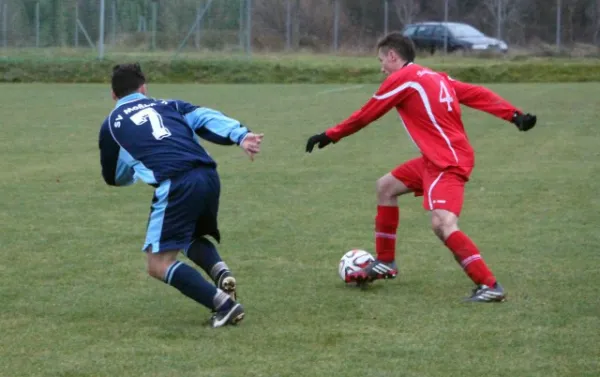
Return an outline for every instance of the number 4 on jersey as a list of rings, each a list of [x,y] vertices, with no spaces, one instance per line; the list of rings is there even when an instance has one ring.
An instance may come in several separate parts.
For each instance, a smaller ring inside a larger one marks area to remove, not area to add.
[[[162,118],[159,113],[152,108],[146,108],[129,117],[136,125],[140,126],[144,124],[149,121],[152,129],[152,135],[158,140],[171,136],[170,130],[164,127]]]
[[[447,109],[450,113],[452,111],[452,107],[451,105],[453,101],[453,99],[450,93],[445,85],[443,81],[440,81],[440,90],[439,99],[440,103],[446,103],[447,105]]]

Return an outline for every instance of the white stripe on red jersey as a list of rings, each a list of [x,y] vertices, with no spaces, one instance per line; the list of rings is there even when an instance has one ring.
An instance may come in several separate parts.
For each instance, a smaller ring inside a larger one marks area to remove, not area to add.
[[[337,141],[358,131],[378,119],[393,108],[397,110],[408,134],[426,159],[441,169],[453,166],[468,167],[474,166],[474,153],[467,136],[461,118],[461,104],[486,112],[508,121],[518,109],[502,98],[486,88],[449,79],[447,75],[433,71],[415,64],[410,64],[387,77],[378,90],[366,104],[344,121],[326,131],[326,133],[332,140]]]
[[[459,165],[459,159],[450,141],[438,123],[433,112],[427,93],[423,86],[417,82],[407,82],[396,88],[391,91],[378,95],[372,96],[377,100],[385,100],[396,95],[402,91],[411,88],[417,91],[424,106],[431,123],[438,131],[446,143],[454,158],[456,165]],[[407,130],[410,136],[410,131]],[[411,134],[411,139],[414,139]]]

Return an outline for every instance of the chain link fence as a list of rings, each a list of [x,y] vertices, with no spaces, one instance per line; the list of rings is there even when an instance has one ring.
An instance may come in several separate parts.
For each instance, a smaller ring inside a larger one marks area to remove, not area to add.
[[[600,0],[419,0],[65,0],[0,0],[0,46],[18,55],[18,48],[35,48],[92,49],[101,57],[110,52],[143,53],[177,53],[194,51],[244,54],[300,51],[324,53],[370,53],[377,38],[388,31],[401,29],[409,23],[420,21],[451,21],[471,24],[486,34],[506,41],[512,47],[530,48],[542,45],[557,50],[586,46],[597,51],[600,40]]]

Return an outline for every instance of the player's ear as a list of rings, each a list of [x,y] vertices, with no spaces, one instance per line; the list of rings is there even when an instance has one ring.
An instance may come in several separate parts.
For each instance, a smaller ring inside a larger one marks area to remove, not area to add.
[[[141,94],[146,95],[147,93],[147,86],[148,85],[144,84],[140,87],[139,91]]]
[[[118,99],[118,98],[114,92],[115,91],[111,90],[111,96],[114,101],[117,101]]]

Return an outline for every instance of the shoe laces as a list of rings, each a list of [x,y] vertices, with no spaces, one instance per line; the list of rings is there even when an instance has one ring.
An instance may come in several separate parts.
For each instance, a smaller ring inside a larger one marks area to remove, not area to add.
[[[488,288],[490,288],[485,285],[482,284],[478,284],[472,291],[473,295],[475,295],[481,291],[486,289]]]

